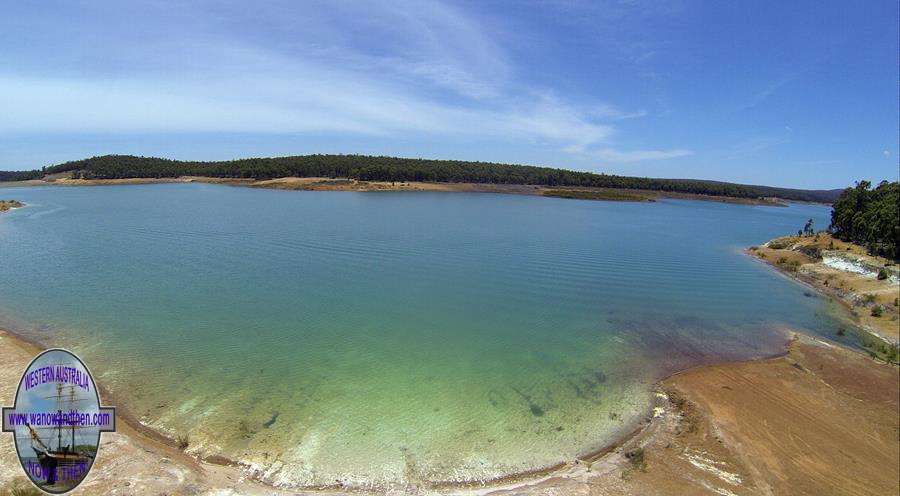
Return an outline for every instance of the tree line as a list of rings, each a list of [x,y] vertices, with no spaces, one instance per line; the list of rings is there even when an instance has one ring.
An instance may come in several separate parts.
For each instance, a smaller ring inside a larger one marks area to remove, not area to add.
[[[203,176],[225,178],[271,179],[281,177],[313,177],[346,178],[370,181],[468,182],[475,183],[597,187],[648,190],[746,198],[776,197],[788,200],[831,202],[838,196],[838,190],[804,190],[740,184],[704,180],[633,177],[583,172],[555,168],[469,161],[437,160],[355,155],[317,155],[312,155],[205,162],[172,160],[159,158],[118,155],[109,155],[58,164],[40,170],[15,173],[0,173],[0,180],[12,180],[2,174],[38,175],[71,172],[77,177],[88,179],[155,178],[186,176]]]
[[[830,229],[833,235],[839,239],[864,246],[873,254],[878,254],[894,260],[900,260],[900,183],[883,181],[873,189],[870,181],[859,181],[854,187],[846,188],[833,205]]]
[[[0,182],[13,181],[21,181],[25,180],[38,179],[43,176],[43,172],[40,170],[30,170],[26,171],[0,171]]]

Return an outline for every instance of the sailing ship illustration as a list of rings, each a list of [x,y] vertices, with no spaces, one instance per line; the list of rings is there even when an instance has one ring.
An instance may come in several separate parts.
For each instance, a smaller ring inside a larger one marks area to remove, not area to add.
[[[58,420],[54,425],[37,427],[27,424],[30,434],[31,446],[36,454],[46,485],[51,486],[59,483],[65,485],[74,485],[86,474],[96,454],[96,448],[93,441],[84,440],[80,432],[83,428],[96,430],[96,427],[79,425],[71,421]],[[63,384],[57,384],[56,394],[45,398],[56,400],[56,412],[60,419],[75,409],[75,405],[82,401],[90,401],[94,398],[75,398],[75,385],[69,385],[69,390],[64,395]],[[38,431],[46,431],[43,436]],[[83,442],[77,443],[79,436]]]

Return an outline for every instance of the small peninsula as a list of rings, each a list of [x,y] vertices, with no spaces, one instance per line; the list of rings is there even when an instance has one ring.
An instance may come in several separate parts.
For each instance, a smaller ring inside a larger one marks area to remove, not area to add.
[[[900,183],[881,182],[875,189],[868,181],[861,181],[844,191],[834,204],[828,231],[815,232],[812,218],[793,236],[780,237],[747,249],[749,254],[771,265],[783,273],[831,297],[849,309],[853,319],[861,334],[861,343],[872,355],[893,363],[900,361],[900,269],[900,243],[898,227],[900,220]]]
[[[20,208],[24,206],[24,204],[16,200],[0,200],[0,212],[5,212],[13,209]]]
[[[891,261],[882,257],[870,255],[860,246],[834,238],[831,234],[823,232],[808,236],[789,236],[773,239],[759,246],[749,247],[748,253],[790,277],[802,282],[833,298],[847,308],[861,331],[862,344],[875,355],[887,361],[897,363],[900,358],[898,327],[898,315],[900,291],[900,269]]]

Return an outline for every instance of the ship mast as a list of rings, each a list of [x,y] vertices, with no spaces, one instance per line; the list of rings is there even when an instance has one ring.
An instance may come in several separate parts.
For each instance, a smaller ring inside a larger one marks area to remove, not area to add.
[[[71,441],[70,450],[74,452],[75,450],[75,424],[74,419],[69,418],[69,422],[71,427]],[[75,394],[74,385],[70,385],[70,406],[74,405],[75,399]]]
[[[57,397],[58,419],[57,424],[58,438],[57,451],[61,451],[61,443],[62,425],[61,421],[62,417],[62,387],[63,387],[61,383],[57,383]]]

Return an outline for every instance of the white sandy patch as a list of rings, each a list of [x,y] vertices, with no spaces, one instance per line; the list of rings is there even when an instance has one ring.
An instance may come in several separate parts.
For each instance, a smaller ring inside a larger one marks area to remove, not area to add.
[[[862,261],[849,258],[842,256],[829,256],[827,255],[823,257],[822,263],[827,266],[845,272],[858,274],[868,279],[876,279],[878,271],[868,264]],[[895,275],[890,275],[887,280],[894,284],[900,284],[900,279]]]
[[[841,257],[823,257],[823,264],[832,268],[846,272],[859,274],[869,278],[874,278],[878,275],[862,263]]]
[[[738,486],[742,483],[742,479],[740,475],[725,471],[715,465],[726,466],[725,462],[716,461],[705,457],[699,454],[686,453],[685,455],[689,462],[697,468],[713,474],[720,479],[733,485]]]

